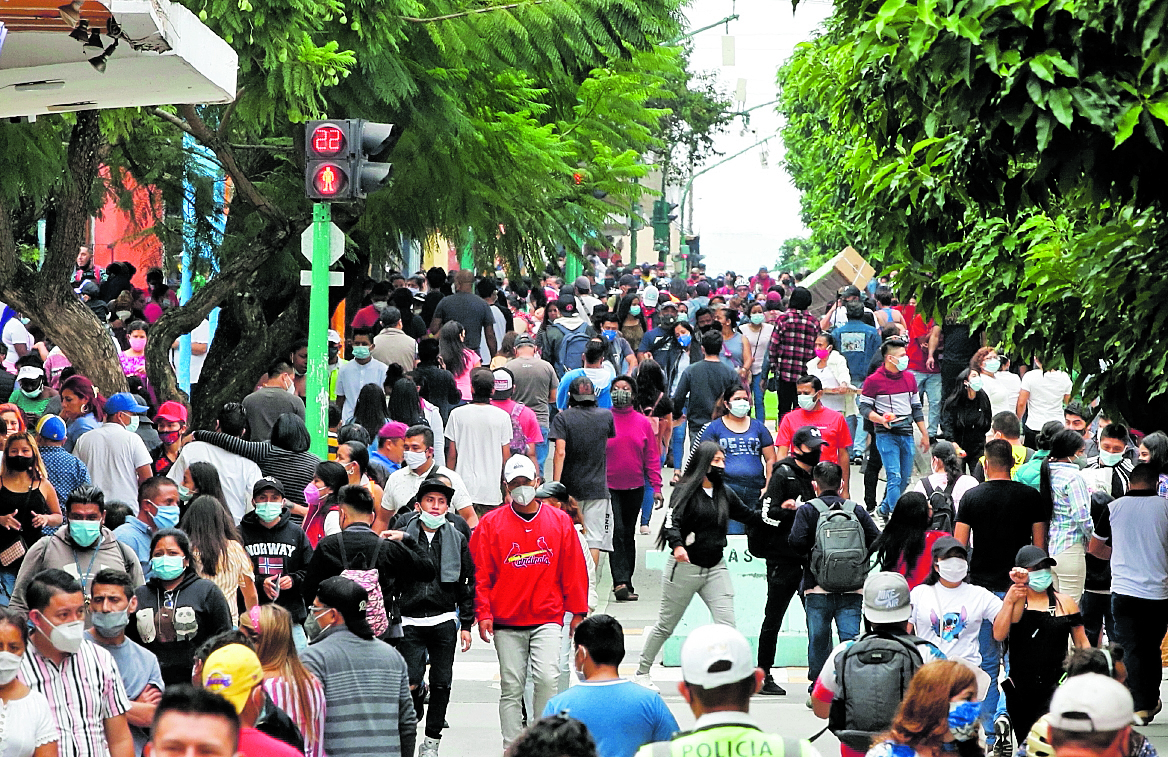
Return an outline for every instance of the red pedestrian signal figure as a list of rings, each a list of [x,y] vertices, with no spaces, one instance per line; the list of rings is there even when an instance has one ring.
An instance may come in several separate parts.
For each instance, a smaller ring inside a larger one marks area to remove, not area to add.
[[[343,188],[345,184],[345,174],[334,164],[326,163],[318,167],[314,181],[314,185],[318,193],[323,196],[329,197],[337,195]]]

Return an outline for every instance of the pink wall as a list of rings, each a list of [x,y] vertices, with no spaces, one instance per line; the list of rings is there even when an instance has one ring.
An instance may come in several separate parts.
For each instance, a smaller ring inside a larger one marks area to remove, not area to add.
[[[161,220],[163,211],[161,194],[155,187],[139,187],[131,176],[125,174],[122,185],[133,193],[133,211],[120,209],[114,198],[110,195],[96,219],[93,243],[94,258],[97,265],[103,268],[113,261],[132,263],[138,269],[133,281],[137,287],[145,288],[145,273],[149,267],[163,265],[163,247],[159,238],[153,233],[142,233]],[[101,174],[106,181],[110,180],[109,168],[103,167]]]

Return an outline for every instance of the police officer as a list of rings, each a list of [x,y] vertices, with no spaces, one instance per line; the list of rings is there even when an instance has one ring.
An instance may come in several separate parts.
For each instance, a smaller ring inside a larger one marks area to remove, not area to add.
[[[677,685],[681,696],[688,703],[696,721],[694,730],[676,735],[672,740],[649,744],[638,750],[637,757],[668,757],[729,755],[787,757],[819,757],[819,753],[805,740],[765,733],[748,713],[750,697],[759,691],[764,675],[762,670],[754,667],[751,647],[743,635],[731,626],[712,624],[695,629],[686,639],[681,652],[682,681]]]

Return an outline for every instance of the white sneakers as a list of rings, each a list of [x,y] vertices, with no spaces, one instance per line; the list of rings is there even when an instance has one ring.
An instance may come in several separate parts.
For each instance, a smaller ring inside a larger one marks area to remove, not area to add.
[[[632,676],[632,681],[642,686],[655,692],[660,693],[660,689],[658,687],[652,680],[650,674],[646,673],[644,674],[637,672]]]
[[[425,737],[419,749],[418,757],[437,757],[439,751],[440,739],[436,739],[428,737]]]

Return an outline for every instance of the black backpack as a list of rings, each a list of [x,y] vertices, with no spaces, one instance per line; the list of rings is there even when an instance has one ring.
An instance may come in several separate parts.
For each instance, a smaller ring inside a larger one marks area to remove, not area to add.
[[[935,489],[927,476],[922,481],[928,502],[932,509],[932,517],[929,525],[930,530],[943,531],[953,535],[955,523],[955,504],[953,496],[956,480],[949,480],[944,490]]]
[[[915,673],[925,662],[916,645],[924,641],[912,635],[874,632],[861,637],[836,657],[835,670],[838,693],[833,700],[829,717],[829,729],[844,744],[862,752],[870,748],[873,737],[888,729]]]

